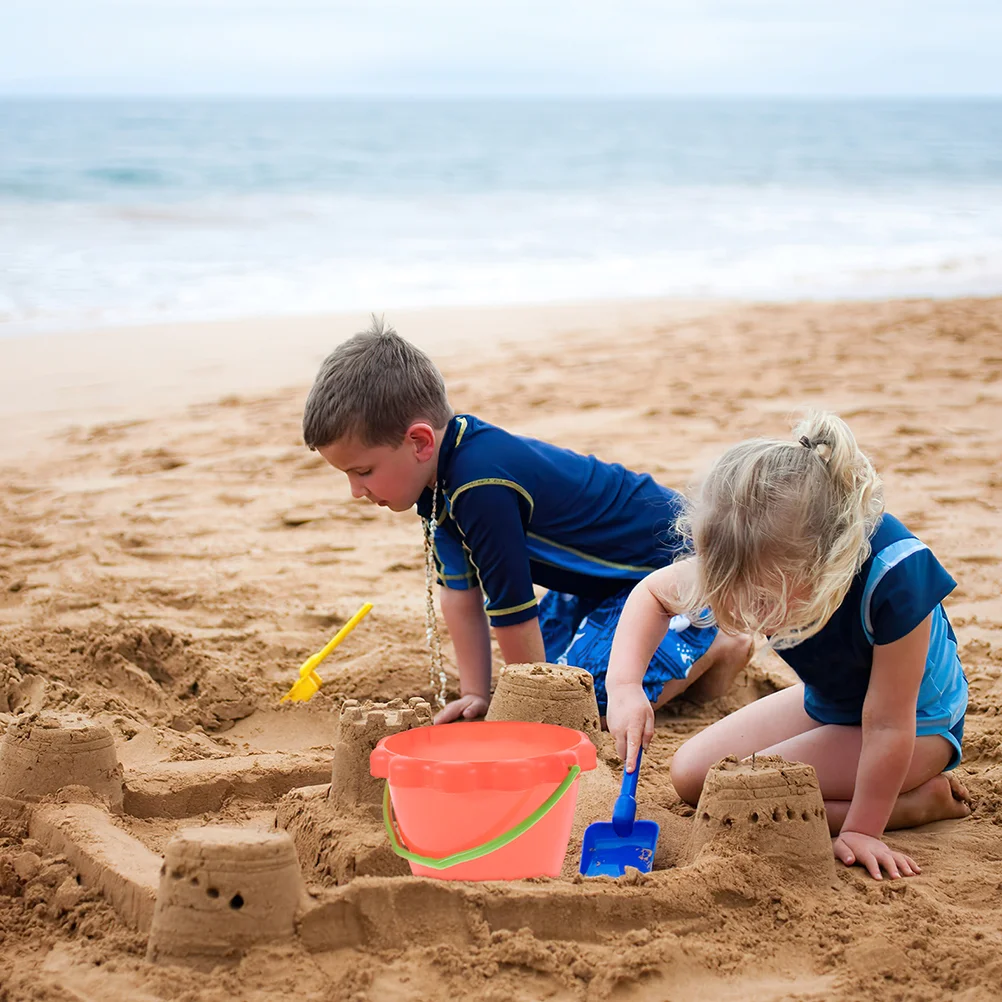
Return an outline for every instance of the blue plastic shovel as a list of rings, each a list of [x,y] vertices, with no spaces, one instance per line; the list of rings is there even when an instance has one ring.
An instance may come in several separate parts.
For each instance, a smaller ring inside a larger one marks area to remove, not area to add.
[[[645,873],[652,869],[659,827],[656,822],[648,820],[636,820],[636,790],[642,754],[642,749],[637,752],[636,766],[631,774],[624,771],[620,794],[615,803],[612,822],[594,822],[587,827],[584,834],[580,872],[586,876],[624,875],[627,865]]]

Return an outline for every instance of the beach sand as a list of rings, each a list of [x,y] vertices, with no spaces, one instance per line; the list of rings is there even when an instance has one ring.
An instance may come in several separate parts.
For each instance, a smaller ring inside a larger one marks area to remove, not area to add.
[[[973,816],[888,836],[924,867],[916,879],[874,882],[857,868],[801,873],[770,854],[727,850],[637,879],[589,884],[566,878],[462,892],[399,876],[320,873],[299,851],[309,893],[334,895],[359,918],[350,937],[319,918],[295,940],[252,948],[237,964],[208,971],[146,962],[147,935],[120,918],[143,908],[96,892],[83,864],[46,835],[45,811],[102,812],[95,804],[53,805],[28,816],[15,799],[0,797],[0,1000],[365,1000],[769,1000],[998,999],[1002,965],[1002,299],[781,305],[642,303],[402,313],[387,318],[439,359],[455,406],[516,431],[648,471],[669,487],[687,486],[726,445],[753,434],[786,435],[795,409],[812,404],[841,412],[885,478],[888,508],[928,542],[959,583],[947,602],[972,688],[961,777],[976,798]],[[36,711],[79,714],[108,728],[125,771],[125,812],[109,823],[155,859],[182,826],[221,823],[269,831],[286,789],[327,783],[343,699],[386,701],[431,695],[423,620],[424,582],[419,522],[351,499],[345,481],[300,444],[300,411],[317,364],[337,339],[364,325],[362,316],[156,328],[0,341],[0,730]],[[683,739],[730,709],[791,682],[777,657],[761,650],[733,693],[706,707],[681,702],[661,711],[640,784],[640,815],[663,819],[658,867],[682,862],[693,812],[677,802],[666,775],[672,752]],[[278,706],[297,669],[366,600],[376,609],[320,670],[325,686],[309,704]],[[608,738],[599,738],[600,773],[615,782]],[[460,930],[458,913],[477,916]]]

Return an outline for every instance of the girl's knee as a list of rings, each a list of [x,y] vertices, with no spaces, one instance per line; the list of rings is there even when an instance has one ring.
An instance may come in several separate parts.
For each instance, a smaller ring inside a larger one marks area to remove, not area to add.
[[[694,806],[698,803],[707,771],[706,767],[695,750],[690,748],[688,741],[677,750],[671,762],[670,773],[673,786],[680,797],[687,803]]]

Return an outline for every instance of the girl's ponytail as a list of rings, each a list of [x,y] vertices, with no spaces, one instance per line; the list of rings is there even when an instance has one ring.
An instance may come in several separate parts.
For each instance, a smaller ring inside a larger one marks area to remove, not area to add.
[[[792,646],[817,632],[843,601],[853,578],[870,553],[870,538],[883,511],[882,482],[845,422],[830,412],[808,412],[795,428],[793,441],[755,439],[734,446],[716,463],[678,524],[699,559],[698,581],[690,598],[694,612],[710,606],[718,623],[729,632],[768,632],[775,647]]]

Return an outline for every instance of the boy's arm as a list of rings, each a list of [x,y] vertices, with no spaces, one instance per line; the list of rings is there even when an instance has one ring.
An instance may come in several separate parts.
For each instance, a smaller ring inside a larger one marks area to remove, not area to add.
[[[530,495],[513,482],[497,478],[485,478],[459,488],[454,492],[451,512],[469,561],[486,599],[485,608],[490,624],[497,632],[501,643],[501,630],[514,626],[522,626],[538,618],[538,608],[532,580],[526,534],[532,508]],[[519,645],[517,641],[509,645],[514,653]]]
[[[491,664],[490,632],[480,587],[474,587],[464,590],[440,588],[440,599],[442,612],[455,650],[460,680],[460,698],[449,703],[435,716],[434,723],[439,724],[450,722],[461,717],[468,719],[484,716],[490,702]]]
[[[506,664],[524,664],[546,661],[546,653],[538,618],[532,619],[515,625],[495,627],[495,634]]]
[[[494,627],[505,663],[521,663],[545,660],[545,651],[538,620],[538,609],[532,582],[525,534],[533,503],[527,491],[512,481],[493,476],[470,481],[452,492],[451,517],[462,542],[466,562],[475,575],[476,609],[471,599],[443,595],[443,611],[454,640],[459,663],[462,697],[442,710],[435,719],[440,723],[486,713],[490,698],[490,655],[488,622]]]
[[[434,724],[448,723],[461,717],[468,719],[484,716],[489,706],[492,663],[488,620],[482,604],[482,595],[479,589],[459,590],[441,589],[441,604],[444,617],[455,649],[460,679],[460,698],[451,702],[436,715]],[[545,661],[545,650],[538,618],[517,625],[496,628],[498,643],[506,664],[540,662]]]
[[[847,865],[859,862],[878,880],[882,864],[892,877],[899,877],[900,855],[891,851],[881,840],[893,806],[899,795],[914,752],[916,707],[930,640],[931,616],[895,643],[874,646],[871,674],[862,715],[862,744],[852,801],[840,834],[834,841],[835,855]]]

